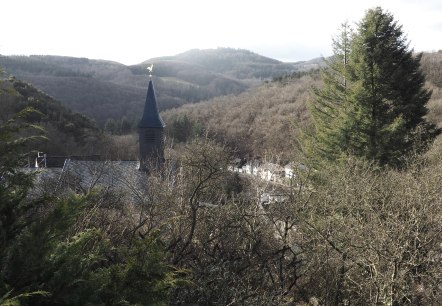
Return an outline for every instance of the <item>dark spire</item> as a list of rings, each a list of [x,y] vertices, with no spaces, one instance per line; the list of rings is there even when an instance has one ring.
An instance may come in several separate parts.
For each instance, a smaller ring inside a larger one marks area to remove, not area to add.
[[[148,87],[146,100],[143,115],[138,127],[139,127],[140,165],[140,170],[145,171],[149,171],[150,168],[158,168],[164,163],[164,129],[165,125],[159,114],[152,80],[150,80]],[[148,69],[151,73],[152,65]]]
[[[139,128],[164,128],[165,125],[159,114],[153,85],[152,80],[149,81],[149,82],[145,104],[144,111],[142,118],[139,124]]]

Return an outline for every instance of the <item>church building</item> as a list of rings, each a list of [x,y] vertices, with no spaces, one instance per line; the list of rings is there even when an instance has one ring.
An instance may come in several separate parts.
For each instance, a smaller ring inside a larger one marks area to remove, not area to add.
[[[45,181],[58,181],[51,187],[54,191],[60,188],[74,190],[81,193],[86,193],[96,186],[100,186],[113,189],[114,188],[127,190],[133,193],[144,182],[145,178],[144,172],[149,173],[149,170],[157,169],[164,164],[164,147],[165,135],[164,131],[165,125],[159,114],[152,78],[151,74],[150,76],[144,108],[138,127],[139,137],[139,161],[120,161],[102,160],[97,156],[73,156],[67,157],[39,154],[35,162],[35,168],[28,168],[28,171],[40,170],[37,176],[37,184],[41,186],[46,186]]]
[[[164,161],[164,131],[165,125],[159,114],[152,78],[149,81],[146,99],[143,114],[140,122],[138,126],[139,138],[140,170],[147,171],[151,167],[159,167]]]

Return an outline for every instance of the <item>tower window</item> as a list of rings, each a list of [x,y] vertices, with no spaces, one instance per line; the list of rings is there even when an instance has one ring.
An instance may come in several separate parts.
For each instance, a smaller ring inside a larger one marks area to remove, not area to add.
[[[144,136],[144,140],[148,143],[155,143],[155,132],[151,130],[146,130]]]

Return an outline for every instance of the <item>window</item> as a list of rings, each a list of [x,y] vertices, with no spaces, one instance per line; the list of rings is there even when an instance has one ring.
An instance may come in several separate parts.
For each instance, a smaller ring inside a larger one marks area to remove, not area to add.
[[[144,135],[144,139],[146,143],[155,143],[155,131],[151,130],[146,130]]]

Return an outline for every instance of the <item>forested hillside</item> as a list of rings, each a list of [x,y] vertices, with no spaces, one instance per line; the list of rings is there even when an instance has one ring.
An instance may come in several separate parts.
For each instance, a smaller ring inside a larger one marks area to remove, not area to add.
[[[207,132],[221,142],[225,142],[232,147],[238,149],[238,155],[245,156],[264,156],[283,159],[280,162],[292,159],[296,153],[293,133],[306,119],[305,103],[309,96],[311,86],[319,85],[318,74],[313,72],[301,76],[287,77],[282,80],[267,83],[237,96],[230,96],[215,98],[207,102],[186,105],[182,107],[163,112],[162,115],[167,124],[167,128],[171,136],[180,135],[185,132],[186,128],[182,122],[189,121],[186,129],[194,129],[195,126]],[[182,136],[177,140],[184,140]],[[187,134],[192,135],[192,130]]]
[[[125,116],[130,121],[137,120],[144,103],[148,79],[146,65],[154,63],[154,78],[159,107],[163,110],[224,95],[238,94],[266,79],[270,79],[291,73],[295,71],[308,69],[316,65],[316,61],[296,63],[283,63],[243,50],[221,48],[213,50],[194,50],[173,56],[151,59],[138,65],[128,66],[109,61],[55,56],[0,56],[0,65],[6,72],[32,84],[62,102],[65,106],[95,119],[99,125],[103,126],[106,120],[111,118],[118,120]]]
[[[318,70],[307,73],[295,73],[294,75],[264,84],[237,96],[218,97],[206,102],[191,104],[175,109],[164,111],[162,115],[166,122],[169,133],[181,140],[186,138],[184,134],[191,135],[195,127],[200,130],[204,129],[216,137],[220,141],[224,141],[233,147],[238,149],[238,154],[244,156],[250,155],[261,156],[265,155],[284,161],[292,160],[296,155],[298,149],[295,135],[300,127],[309,121],[305,103],[311,98],[311,90],[313,86],[320,87],[321,83]],[[442,70],[442,52],[436,53],[424,53],[422,60],[422,69],[427,78],[427,86],[432,92],[432,96],[428,104],[429,110],[428,118],[442,128],[442,88],[441,84]]]
[[[383,306],[440,305],[442,300],[442,135],[442,52],[417,55],[410,48],[402,28],[389,12],[378,7],[369,9],[353,31],[345,22],[333,45],[334,53],[320,69],[288,72],[238,94],[225,95],[163,111],[162,116],[167,124],[166,144],[147,128],[142,141],[153,148],[151,158],[146,158],[147,169],[121,159],[138,158],[137,134],[115,135],[102,134],[91,119],[71,111],[56,100],[26,82],[8,76],[0,79],[0,305],[192,305],[299,306],[340,305]],[[161,105],[161,85],[173,83],[178,96],[200,88],[201,100],[209,88],[221,95],[222,88],[232,92],[258,78],[270,66],[286,69],[284,64],[246,52],[221,50],[226,61],[216,62],[211,51],[194,50],[174,58],[153,59],[156,71],[157,99]],[[50,57],[14,57],[12,66],[29,76],[67,82],[66,88],[76,87],[77,94],[93,105],[91,93],[100,86],[100,92],[127,95],[135,88],[144,88],[147,80],[144,64],[130,67],[108,62]],[[54,167],[24,168],[29,151],[35,149],[57,154],[91,154],[105,152],[104,160],[66,163],[61,174]],[[125,110],[140,103],[140,111],[145,97],[144,89],[141,99],[123,104],[107,101],[99,111],[121,107],[119,118],[128,114]],[[248,73],[249,59],[262,65],[258,74]],[[225,64],[237,56],[241,56],[234,66]],[[262,157],[241,166],[242,161]]]
[[[28,108],[34,109],[21,119],[30,124],[37,124],[45,130],[44,134],[47,139],[35,143],[31,143],[27,149],[29,151],[36,150],[45,152],[56,155],[95,154],[103,150],[100,147],[103,139],[102,134],[93,121],[83,115],[73,112],[69,109],[63,106],[60,102],[40,91],[28,83],[12,78],[7,79],[0,79],[0,122],[5,123],[14,115]]]
[[[313,60],[306,62],[286,63],[257,54],[247,50],[227,48],[219,48],[217,49],[194,49],[174,56],[154,58],[145,63],[152,62],[154,63],[168,61],[178,61],[200,66],[207,70],[241,80],[245,80],[256,84],[256,80],[269,79],[274,78],[290,74],[294,71],[305,71],[315,67],[320,63],[320,59]]]

